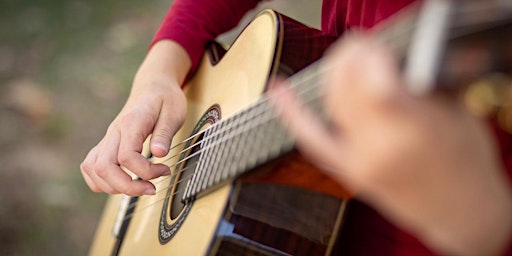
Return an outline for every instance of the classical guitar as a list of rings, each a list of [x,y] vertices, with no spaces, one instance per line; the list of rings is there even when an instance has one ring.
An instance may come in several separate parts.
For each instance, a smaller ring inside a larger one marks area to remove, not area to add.
[[[225,54],[220,48],[213,45],[206,54],[197,73],[185,87],[188,103],[187,120],[173,140],[180,143],[173,144],[167,158],[151,160],[171,165],[172,175],[154,180],[157,190],[156,196],[132,197],[114,195],[109,198],[91,250],[91,255],[162,255],[166,254],[185,255],[201,255],[222,252],[239,255],[246,254],[328,254],[332,252],[341,223],[345,206],[344,191],[340,186],[310,165],[292,150],[293,142],[274,118],[268,105],[260,99],[269,78],[290,67],[280,63],[284,32],[284,17],[269,10],[258,15],[244,31]]]
[[[163,158],[153,158],[145,147],[143,154],[153,162],[164,163],[171,167],[172,175],[152,180],[158,190],[155,196],[131,197],[119,195],[109,197],[90,252],[91,255],[339,255],[342,251],[339,240],[350,195],[337,183],[312,166],[294,150],[294,143],[277,120],[264,95],[268,80],[277,74],[291,74],[300,69],[304,69],[290,78],[306,100],[321,113],[318,102],[320,96],[314,85],[319,84],[319,75],[325,67],[316,63],[305,68],[307,64],[320,58],[323,49],[298,54],[286,52],[287,36],[292,36],[292,42],[327,46],[333,39],[317,37],[317,33],[309,29],[300,30],[297,23],[271,10],[266,10],[259,14],[242,33],[227,52],[215,45],[207,51],[197,72],[184,89],[188,100],[187,120],[175,137],[169,154]],[[410,30],[396,25],[385,40],[410,36]],[[305,31],[313,37],[305,37],[297,35],[297,31]],[[469,31],[459,26],[456,31]],[[410,46],[402,44],[400,50]]]

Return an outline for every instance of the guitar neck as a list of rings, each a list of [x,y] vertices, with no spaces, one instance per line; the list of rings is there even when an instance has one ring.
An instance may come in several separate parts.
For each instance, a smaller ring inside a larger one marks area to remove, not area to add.
[[[255,168],[260,165],[291,151],[294,146],[294,140],[285,130],[269,102],[267,97],[262,97],[257,102],[232,116],[225,119],[211,126],[204,132],[201,144],[202,153],[197,163],[195,173],[187,185],[184,197],[186,201],[199,196]],[[314,84],[319,84],[321,62],[317,62],[289,79],[309,107],[321,114],[319,86]]]
[[[420,88],[407,88],[413,93],[422,93],[432,88],[422,88],[426,86],[458,82],[463,79],[458,74],[445,72],[452,69],[437,56],[438,54],[447,54],[454,46],[459,47],[461,41],[466,42],[472,40],[492,28],[504,28],[509,32],[512,24],[512,7],[496,0],[491,4],[483,4],[479,1],[470,1],[463,3],[444,1],[426,1],[426,6],[411,6],[374,29],[378,40],[390,47],[397,57],[405,60],[404,76],[410,86],[420,86]],[[266,97],[262,97],[259,101],[234,115],[213,125],[204,132],[201,148],[202,153],[197,164],[195,174],[189,182],[183,200],[188,201],[218,186],[292,150],[294,146],[293,138],[287,134],[272,109]],[[290,78],[290,82],[306,104],[322,116],[320,100],[320,76],[329,68],[320,60]],[[434,30],[443,30],[437,37],[421,42],[423,33]],[[451,18],[435,23],[433,28],[428,26],[434,14],[440,14]],[[424,54],[414,54],[422,51],[437,55],[430,58],[425,58]],[[480,75],[483,70],[475,70],[473,75],[464,74],[465,78]],[[502,36],[485,46],[493,48]],[[423,61],[417,63],[418,58]]]
[[[443,89],[456,90],[473,82],[484,75],[493,72],[510,72],[512,68],[512,61],[509,55],[504,54],[509,47],[512,40],[512,2],[505,0],[491,0],[487,1],[471,0],[458,1],[430,0],[412,5],[405,10],[392,17],[375,28],[377,40],[389,47],[398,58],[402,60],[405,84],[409,92],[416,95],[425,95],[439,88]],[[483,56],[488,56],[488,58],[478,60],[480,64],[471,66],[465,65],[468,60],[461,52]],[[501,70],[496,70],[498,65]]]

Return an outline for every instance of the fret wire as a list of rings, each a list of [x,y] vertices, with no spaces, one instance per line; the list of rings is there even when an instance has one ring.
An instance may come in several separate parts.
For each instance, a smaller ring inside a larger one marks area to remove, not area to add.
[[[199,162],[194,171],[193,170],[194,173],[191,182],[191,186],[187,186],[185,195],[186,194],[187,196],[191,194],[197,186],[197,182],[202,174],[203,169],[204,170],[203,166],[205,165],[208,160],[208,147],[205,145],[208,145],[208,134],[211,133],[211,130],[207,130],[204,134],[201,142],[199,146],[200,146],[202,152],[200,153],[199,158]]]
[[[246,118],[247,121],[241,124],[241,126],[237,129],[241,130],[245,130],[245,132],[240,132],[239,135],[241,139],[242,145],[241,149],[240,150],[240,158],[238,159],[239,165],[239,166],[235,171],[234,175],[238,174],[238,170],[243,169],[245,169],[247,165],[246,163],[249,152],[247,151],[251,151],[251,144],[249,139],[251,138],[252,134],[255,130],[250,128],[248,129],[253,122],[254,110],[256,108],[251,108],[251,111],[248,111]]]
[[[125,220],[132,218],[135,214],[140,212],[150,207],[150,206],[155,204],[159,202],[155,202],[145,206],[136,211],[131,214],[127,215],[124,219]],[[187,141],[196,137],[200,135],[201,132],[200,132],[190,137],[186,140],[172,147],[171,149],[175,148],[180,145],[187,142]],[[182,160],[179,161],[179,162],[174,165],[180,164]],[[132,208],[136,205],[130,205],[130,208]],[[165,200],[165,198],[160,200],[159,201]],[[209,130],[207,129],[203,130],[205,131]],[[169,195],[171,196],[175,195],[173,194]],[[275,119],[275,116],[272,118]],[[179,155],[184,152],[181,152]],[[182,181],[178,181],[178,183],[180,182]],[[508,8],[509,10],[511,9],[509,8]],[[467,5],[462,5],[465,6]],[[470,15],[472,14],[467,14]],[[278,123],[280,122],[275,122]],[[271,116],[273,116],[272,114]],[[200,151],[199,153],[201,153]],[[172,187],[172,184],[171,185]]]
[[[239,137],[234,137],[231,145],[231,149],[229,153],[230,158],[228,158],[228,165],[226,169],[222,174],[221,180],[226,180],[229,176],[230,178],[230,174],[234,172],[235,163],[237,158],[237,149],[239,145]]]
[[[210,187],[214,185],[214,180],[216,175],[219,170],[219,165],[221,162],[223,150],[222,152],[223,145],[225,145],[225,143],[218,143],[215,147],[213,151],[213,157],[212,155],[213,161],[211,167],[209,171],[208,176],[203,182],[203,188],[205,188]]]
[[[222,125],[215,125],[210,128],[207,138],[206,149],[202,150],[206,160],[200,159],[200,166],[203,168],[199,168],[196,172],[200,172],[200,176],[192,182],[193,188],[192,190],[194,195],[200,193],[202,189],[207,188],[208,185],[213,185],[213,183],[205,183],[205,176],[215,168],[210,168],[212,155],[215,150],[214,146],[224,142],[231,137],[239,137],[238,144],[243,143],[244,147],[240,150],[236,150],[235,154],[238,158],[238,165],[230,168],[231,172],[227,173],[227,176],[233,177],[239,174],[239,170],[244,170],[249,165],[244,162],[248,160],[248,149],[253,149],[247,143],[248,134],[254,133],[254,128],[276,117],[270,110],[271,109],[268,105],[268,100],[264,97],[252,107],[241,112],[239,118],[233,120],[238,121],[238,125],[231,127],[232,132],[227,133],[231,135],[220,139],[219,137],[220,133],[227,130],[226,128],[222,128]],[[300,77],[302,77],[303,81],[293,83],[293,86],[298,86],[306,81],[313,79],[320,74],[314,74],[302,72]],[[258,115],[268,114],[267,120],[258,119],[260,123],[254,123],[255,109],[261,110]],[[311,91],[317,86],[311,86],[299,92],[302,94],[306,91]],[[276,153],[280,151],[279,147],[271,149]],[[278,143],[274,143],[273,147],[279,146]],[[214,141],[214,145],[209,144],[210,141]],[[198,186],[199,182],[203,184],[203,186]],[[280,142],[288,140],[279,139]],[[311,70],[318,70],[314,68]],[[212,137],[217,139],[213,140]],[[187,196],[191,196],[189,193]]]
[[[201,148],[202,153],[200,154],[199,161],[199,165],[196,169],[194,175],[195,173],[196,177],[192,185],[193,185],[190,190],[192,194],[193,192],[198,190],[198,185],[200,180],[201,181],[207,171],[210,160],[210,156],[211,148],[210,144],[212,136],[211,134],[215,132],[215,128],[211,128],[213,129],[208,129],[208,131],[203,137],[204,144]],[[204,145],[204,150],[203,151],[203,147]]]
[[[230,166],[227,172],[223,173],[222,179],[227,179],[227,178],[232,176],[231,173],[234,173],[234,169],[237,158],[238,160],[240,151],[238,149],[241,143],[240,136],[233,136],[232,141],[233,139],[232,146],[234,150],[231,155],[231,159],[236,161],[231,161]],[[233,132],[234,127],[237,127],[240,123],[240,119],[234,119],[236,120],[233,126],[232,128],[231,126],[230,132]]]
[[[217,144],[212,147],[210,157],[211,161],[209,165],[208,164],[207,175],[201,181],[201,188],[204,189],[207,187],[211,186],[211,180],[214,175],[215,169],[217,164],[219,160],[219,148],[224,144],[222,143],[215,143]],[[217,142],[217,139],[221,137],[223,131],[221,131],[215,135],[213,140]],[[217,127],[222,127],[219,125],[217,125]]]
[[[412,31],[415,25],[409,25],[416,23],[410,21],[415,19],[415,15],[409,15],[409,22],[402,22],[397,24],[406,24],[401,26],[393,26],[392,29],[386,28],[388,29],[382,30],[379,34],[378,32],[378,37],[388,46],[395,45],[399,45],[395,42],[403,42],[408,40],[401,40],[401,38],[411,34],[407,31]],[[292,79],[297,80],[297,78],[301,78],[303,74],[300,73],[293,76],[292,75]],[[468,25],[459,21],[461,27],[468,26]],[[467,13],[470,11],[462,11],[455,14],[462,15],[461,13]],[[407,28],[405,29],[395,29],[398,27]],[[477,10],[481,10],[481,8],[476,8]],[[398,47],[401,48],[407,48],[405,47]],[[309,66],[313,68],[313,65]],[[397,25],[396,22],[394,25]]]
[[[240,143],[244,144],[246,137],[244,136],[236,136],[241,134],[238,134],[237,134],[241,127],[246,121],[246,120],[249,121],[247,117],[249,116],[246,114],[247,110],[245,110],[239,113],[241,114],[237,120],[236,124],[232,129],[231,133],[236,134],[238,135],[231,136],[232,137],[238,138],[238,143]],[[236,149],[235,154],[237,160],[240,159],[241,155],[241,151]],[[228,176],[227,174],[226,178],[230,178],[234,176],[234,174],[228,173]],[[237,164],[241,162],[240,161],[236,161]]]
[[[237,125],[238,121],[237,118],[229,118],[223,123],[225,124],[219,124],[224,126],[225,134],[230,134],[232,131],[233,127]],[[217,170],[214,177],[212,182],[215,184],[221,182],[224,170],[224,168],[221,169],[223,170]],[[223,158],[222,156],[221,162],[223,163],[226,161],[225,158],[229,153],[230,155],[230,150],[228,149],[226,153],[225,149],[224,147],[222,154]]]
[[[208,157],[209,160],[207,164],[204,169],[204,172],[199,181],[201,186],[199,186],[197,192],[200,192],[200,190],[204,189],[206,186],[204,182],[208,180],[212,175],[213,168],[213,164],[215,163],[217,156],[218,149],[219,147],[222,143],[216,143],[210,147]],[[213,134],[209,140],[214,142],[218,141],[221,136],[222,132],[224,131],[220,125],[215,125],[215,126],[212,131]]]
[[[262,141],[262,134],[258,133],[253,129],[247,129],[246,126],[260,126],[259,124],[254,125],[254,117],[263,114],[268,111],[257,112],[260,110],[265,109],[266,104],[264,104],[266,99],[257,102],[252,108],[248,108],[241,116],[246,118],[242,123],[243,125],[242,130],[249,130],[246,134],[245,145],[242,150],[242,155],[241,163],[248,162],[244,165],[249,166],[253,166],[260,156],[253,153],[262,151],[257,151],[258,143]],[[318,78],[318,72],[313,72],[318,70],[321,62],[313,63],[307,70],[310,72],[300,72],[293,76],[292,76],[290,80],[293,86],[301,90],[300,86],[308,84],[311,87],[319,87],[316,82],[312,84],[305,82]],[[212,185],[217,177],[221,176],[219,172],[219,166],[222,166],[222,160],[226,160],[226,151],[220,149],[220,145],[218,145],[212,150],[214,151],[213,162],[213,167],[209,170],[214,172],[215,179],[209,178],[211,181],[206,185]],[[278,146],[286,141],[285,136],[280,137],[271,144],[277,146],[276,150],[279,150]],[[220,134],[225,134],[226,129],[221,129],[220,133],[214,130],[213,135],[216,142]],[[308,97],[316,98],[319,96],[307,94]],[[233,168],[237,173],[239,168]],[[315,108],[320,107],[318,103]],[[258,121],[262,119],[260,118],[255,120]],[[208,152],[212,152],[211,148]],[[260,154],[264,154],[267,152],[263,152]],[[211,159],[210,155],[207,157]]]
[[[230,152],[230,143],[226,143],[232,139],[231,137],[229,140],[222,144],[223,146],[220,153],[220,157],[218,167],[215,168],[216,170],[213,177],[211,178],[212,180],[212,184],[217,184],[221,182],[222,173],[225,171],[226,166],[225,166],[228,156]]]
[[[208,172],[213,173],[206,179],[201,180],[202,186],[206,188],[212,186],[214,183],[214,179],[216,175],[219,170],[219,166],[221,159],[218,155],[223,152],[218,151],[218,147],[217,147],[213,149],[213,155],[214,153],[212,165],[211,164]],[[245,123],[243,122],[249,121],[249,113],[252,112],[252,108],[249,109],[245,110],[240,113],[241,121],[237,123],[240,124],[238,125]],[[227,139],[222,142],[216,144],[225,144],[227,140],[231,139],[228,137]],[[221,122],[216,125],[220,127],[225,122]],[[219,134],[215,135],[218,137]],[[224,131],[228,129],[223,129]]]
[[[231,137],[223,143],[224,147],[224,148],[221,154],[222,154],[222,158],[220,160],[220,166],[216,173],[215,177],[213,182],[216,184],[222,182],[227,175],[225,174],[228,172],[228,168],[225,163],[229,163],[231,158],[229,157],[233,155],[233,154],[236,149],[233,142],[235,138],[238,138],[238,136],[235,136]],[[230,127],[227,131],[228,135],[232,131],[233,127]]]
[[[211,179],[211,183],[213,184],[217,184],[221,181],[220,178],[225,168],[226,158],[227,158],[229,153],[229,149],[230,143],[229,143],[232,139],[233,138],[229,138],[226,142],[222,143],[221,142],[222,147],[219,151],[220,156],[218,160],[218,163],[215,164],[214,169],[214,175]],[[230,132],[226,129],[225,128],[226,132],[222,135],[225,136]]]
[[[223,135],[222,137],[230,134],[231,132],[236,119],[232,118],[229,118],[224,121],[225,122],[219,123],[220,126],[224,126],[224,130]],[[210,181],[208,181],[208,184],[214,184],[218,183],[216,181],[218,176],[221,175],[222,170],[219,168],[217,162],[214,167],[213,165],[212,171],[214,172],[212,177],[210,177]],[[220,159],[217,161],[221,163],[225,161],[224,158],[225,158],[227,153],[226,150],[226,145],[229,145],[225,142],[223,143],[219,143],[222,144],[222,148],[220,152],[216,152],[216,154],[220,154]],[[228,140],[230,139],[229,137]]]
[[[215,159],[212,168],[209,179],[208,186],[212,186],[215,182],[216,177],[221,168],[221,167],[218,166],[221,164],[224,157],[226,143],[219,143],[218,147],[214,150],[214,154],[217,155],[213,158]],[[226,135],[227,129],[221,129],[224,130],[220,133],[219,137],[223,137]],[[218,125],[222,127],[224,123],[220,124]]]
[[[257,127],[256,127],[252,129],[253,131],[251,138],[251,149],[253,149],[249,152],[253,153],[249,155],[247,160],[250,167],[254,166],[256,162],[256,156],[257,158],[259,152],[261,152],[261,148],[259,147],[261,140],[259,140],[261,136],[259,135],[261,132],[261,128]],[[262,113],[266,110],[265,106],[269,105],[267,104],[259,104],[255,109],[255,114],[253,118],[252,117],[253,122],[260,124],[257,126],[265,125],[266,123],[261,122],[261,117]]]
[[[235,136],[234,138],[236,142],[234,145],[234,149],[236,149],[232,158],[233,158],[234,161],[232,161],[230,170],[224,178],[227,178],[234,177],[237,172],[238,167],[240,163],[240,161],[237,161],[240,159],[241,155],[241,150],[239,150],[241,144],[243,147],[244,142],[241,136]]]
[[[189,179],[184,195],[184,197],[186,197],[190,196],[191,190],[196,186],[196,182],[195,182],[200,174],[201,173],[199,173],[202,168],[204,161],[200,161],[205,158],[205,155],[203,151],[199,157],[198,164],[193,172],[194,172],[191,179]],[[203,138],[200,143],[199,146],[202,152],[204,147],[205,150],[207,148],[203,146],[206,144],[206,137],[207,139],[209,132],[210,134],[210,130],[205,130],[203,134]],[[194,147],[195,146],[199,143],[194,143]]]

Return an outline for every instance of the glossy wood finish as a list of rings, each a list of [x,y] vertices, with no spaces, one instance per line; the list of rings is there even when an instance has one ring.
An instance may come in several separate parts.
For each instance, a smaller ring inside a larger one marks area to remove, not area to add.
[[[278,159],[280,160],[272,161],[259,168],[257,172],[253,172],[241,178],[245,182],[252,182],[267,183],[297,187],[332,196],[341,199],[350,199],[353,195],[336,181],[315,166],[297,151],[294,150],[282,156]]]
[[[316,168],[309,164],[305,164],[304,159],[294,151],[279,159],[268,163],[236,181],[235,186],[225,212],[216,233],[217,238],[210,252],[213,255],[330,255],[335,249],[338,231],[340,230],[347,200],[342,199],[347,195],[341,187],[327,177],[323,176]],[[307,185],[308,189],[304,189],[303,185]]]

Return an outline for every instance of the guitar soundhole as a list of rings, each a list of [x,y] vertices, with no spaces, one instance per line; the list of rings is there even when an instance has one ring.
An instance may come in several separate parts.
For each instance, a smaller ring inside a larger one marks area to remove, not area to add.
[[[184,146],[185,151],[181,151],[180,156],[167,191],[160,217],[158,235],[160,244],[165,244],[171,240],[183,224],[194,203],[193,199],[184,203],[183,196],[186,190],[188,182],[193,175],[198,164],[201,150],[201,142],[203,138],[202,132],[206,127],[219,121],[221,116],[220,105],[214,104],[202,116],[191,133],[191,140],[188,140]]]
[[[189,158],[180,170],[174,185],[175,186],[173,194],[171,201],[170,214],[171,219],[173,220],[177,218],[186,206],[182,199],[189,179],[191,178],[198,163],[200,154],[202,135],[194,142],[195,146],[193,147],[188,155],[188,159]]]

